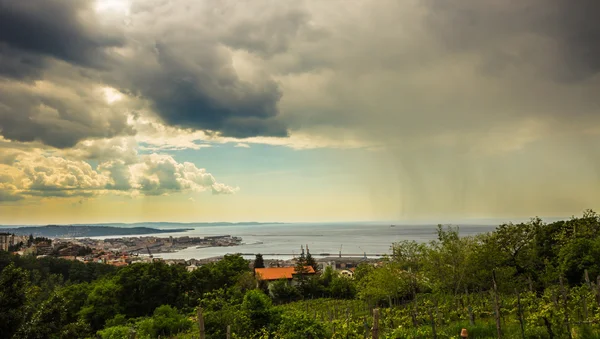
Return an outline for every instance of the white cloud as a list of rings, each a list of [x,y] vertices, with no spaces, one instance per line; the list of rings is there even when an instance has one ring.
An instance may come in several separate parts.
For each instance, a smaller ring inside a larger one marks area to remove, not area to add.
[[[238,189],[217,182],[213,175],[189,162],[179,163],[175,161],[172,157],[167,155],[152,154],[139,157],[142,161],[130,167],[131,179],[131,185],[133,189],[147,195],[158,195],[167,194],[172,192],[189,191],[201,192],[211,189],[213,193],[224,194],[234,193]]]
[[[216,135],[212,135],[202,131],[195,131],[168,126],[156,119],[150,113],[142,116],[129,117],[129,123],[137,132],[135,139],[138,143],[143,143],[142,149],[151,151],[197,149],[209,147],[213,144],[221,144],[230,143],[251,145],[252,144],[261,144],[287,147],[295,149],[334,148],[346,149],[372,147],[378,145],[365,139],[361,140],[355,132],[332,127],[317,129],[307,132],[298,131],[291,133],[289,137],[284,138],[274,137],[253,137],[241,139]]]
[[[212,193],[216,195],[221,194],[233,194],[239,191],[239,187],[233,187],[220,183],[213,183],[215,184],[211,185]]]
[[[179,163],[170,155],[154,154],[138,155],[133,144],[120,140],[108,140],[104,142],[87,142],[72,150],[64,151],[51,151],[35,150],[28,152],[9,152],[3,149],[0,165],[0,201],[15,201],[25,196],[42,197],[72,197],[79,196],[88,197],[107,194],[129,195],[133,197],[143,195],[163,195],[184,192],[199,192],[210,191],[214,194],[232,194],[240,189],[217,182],[213,175],[189,162]],[[95,170],[85,159],[86,157],[100,161]],[[68,154],[71,158],[64,158]]]

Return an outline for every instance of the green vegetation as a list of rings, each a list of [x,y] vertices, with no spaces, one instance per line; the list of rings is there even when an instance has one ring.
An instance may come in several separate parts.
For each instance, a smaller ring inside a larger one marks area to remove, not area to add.
[[[255,259],[253,267],[256,268],[265,268],[264,261],[262,254],[257,254]]]
[[[462,328],[467,328],[471,338],[497,338],[499,330],[503,338],[600,338],[600,216],[587,210],[582,217],[546,224],[537,218],[526,223],[501,225],[492,233],[460,238],[458,228],[439,226],[437,240],[429,243],[403,242],[393,244],[391,255],[376,266],[364,264],[357,267],[353,278],[346,278],[329,268],[314,277],[302,274],[306,265],[312,266],[315,262],[307,255],[297,267],[297,284],[291,285],[284,281],[273,282],[270,286],[257,283],[247,261],[239,256],[227,256],[222,260],[188,272],[185,267],[158,262],[132,265],[123,268],[51,258],[19,257],[0,251],[0,333],[7,338],[199,338],[198,313],[202,314],[206,338],[225,338],[228,327],[232,338],[370,338],[373,326],[378,327],[379,338],[457,338]],[[377,322],[374,317],[373,309],[379,309]],[[256,260],[259,266],[263,265],[261,257]]]

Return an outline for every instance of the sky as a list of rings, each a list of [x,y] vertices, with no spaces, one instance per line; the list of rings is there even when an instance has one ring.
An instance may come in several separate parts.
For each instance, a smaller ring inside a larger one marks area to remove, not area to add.
[[[587,208],[598,210],[600,203],[600,24],[600,1],[538,0],[512,1],[476,0],[298,0],[294,1],[172,0],[0,0],[0,224],[172,221],[340,221],[395,220],[402,221],[580,215]]]

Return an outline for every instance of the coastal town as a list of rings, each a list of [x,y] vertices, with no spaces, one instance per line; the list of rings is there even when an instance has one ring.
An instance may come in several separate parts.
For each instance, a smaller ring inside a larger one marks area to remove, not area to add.
[[[99,239],[89,238],[51,238],[19,235],[7,233],[0,233],[0,250],[6,251],[21,255],[34,255],[38,257],[51,256],[69,260],[77,260],[83,262],[91,262],[102,263],[117,266],[125,266],[137,262],[149,262],[163,259],[154,257],[154,254],[174,252],[191,247],[201,248],[235,246],[242,244],[242,238],[228,235],[199,237],[184,236],[180,237],[168,237],[146,236]],[[188,262],[184,260],[172,259],[167,262],[190,265],[202,262],[194,260]],[[212,260],[203,260],[209,262]]]
[[[242,244],[242,238],[229,235],[197,237],[184,236],[178,237],[136,236],[101,239],[87,238],[52,238],[17,235],[6,233],[0,233],[0,249],[19,255],[33,255],[39,258],[50,256],[67,260],[75,260],[87,263],[101,263],[120,267],[138,263],[162,261],[168,264],[186,265],[188,271],[191,271],[202,265],[221,260],[222,256],[198,259],[165,259],[156,257],[155,254],[176,252],[191,247],[201,248],[237,246]],[[353,269],[363,261],[375,265],[382,260],[358,256],[342,257],[341,250],[338,256],[329,256],[315,259],[321,269],[330,267],[344,275],[353,276]],[[297,258],[290,259],[264,259],[265,268],[281,269],[295,267]],[[308,246],[301,246],[301,253],[309,253]],[[249,262],[252,269],[253,263]]]

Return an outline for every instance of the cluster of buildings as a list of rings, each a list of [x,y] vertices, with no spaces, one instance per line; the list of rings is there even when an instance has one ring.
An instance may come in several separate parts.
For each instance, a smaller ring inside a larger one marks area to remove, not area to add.
[[[27,236],[20,236],[8,233],[0,233],[0,250],[4,251],[8,251],[14,246],[22,242],[25,243],[29,240]]]
[[[281,260],[269,261],[265,260],[265,268],[254,268],[255,275],[258,280],[266,282],[270,289],[270,284],[276,281],[283,279],[293,286],[299,283],[298,277],[300,273],[296,271],[295,259],[287,261],[279,261]],[[342,276],[351,279],[354,277],[355,268],[361,263],[367,263],[376,267],[381,264],[380,260],[372,259],[366,259],[362,257],[348,257],[344,258],[334,257],[318,260],[319,269],[322,273],[328,266],[336,271]],[[307,276],[312,276],[318,273],[310,266],[305,266],[302,275]]]
[[[253,268],[257,278],[268,283],[282,279],[286,280],[293,285],[297,283],[297,279],[294,279],[300,274],[296,270],[297,258],[289,260],[264,260],[265,268]],[[353,278],[355,269],[360,263],[366,263],[376,266],[381,265],[381,259],[370,259],[366,257],[342,257],[341,254],[337,257],[329,257],[321,258],[316,260],[319,271],[324,272],[328,267],[336,271],[342,276],[349,278]],[[316,273],[313,267],[309,266],[305,266],[302,274],[308,276],[315,275]],[[304,247],[300,251],[304,256]],[[308,254],[308,245],[306,248]]]
[[[165,260],[154,257],[153,253],[173,252],[190,247],[195,246],[199,248],[221,246],[235,246],[241,244],[242,238],[226,235],[222,236],[192,237],[187,236],[162,238],[153,236],[139,237],[129,237],[106,239],[80,238],[72,239],[57,239],[37,238],[33,242],[30,236],[22,236],[6,233],[0,233],[0,250],[13,252],[20,255],[34,255],[38,257],[51,256],[68,260],[75,260],[87,263],[102,263],[115,266],[125,266],[137,262],[164,261],[168,264],[183,264],[191,271],[204,264],[220,260],[220,258],[212,258],[201,260],[190,259],[192,260],[173,259]]]
[[[227,235],[221,236],[193,237],[188,236],[176,237],[171,236],[167,238],[151,236],[135,237],[127,237],[104,239],[96,239],[88,238],[67,240],[72,242],[76,242],[89,247],[106,251],[121,252],[126,252],[132,254],[145,254],[174,252],[195,246],[199,248],[210,247],[233,246],[239,245],[243,242],[241,238]]]
[[[12,251],[16,254],[25,255],[31,254],[39,257],[50,256],[89,263],[101,263],[116,266],[124,266],[139,262],[163,261],[170,265],[185,265],[188,271],[192,271],[203,265],[221,260],[222,256],[203,259],[166,259],[155,258],[153,253],[173,252],[194,246],[198,248],[220,246],[235,246],[241,244],[242,238],[230,236],[191,237],[187,236],[162,238],[153,236],[131,237],[104,239],[83,238],[75,239],[53,239],[37,238],[33,243],[29,236],[21,236],[5,233],[0,233],[0,250],[7,251]],[[295,258],[288,260],[264,259],[265,268],[254,268],[257,278],[268,282],[283,279],[293,282],[296,275],[295,268],[297,262]],[[353,278],[354,270],[360,263],[367,262],[376,266],[380,260],[362,257],[328,257],[317,259],[319,270],[324,271],[329,266],[345,277]],[[304,274],[309,275],[316,274],[315,270],[307,265]]]
[[[0,251],[7,251],[16,252],[20,254],[50,254],[53,249],[51,240],[46,238],[35,238],[35,242],[31,236],[16,235],[8,233],[0,233]]]

